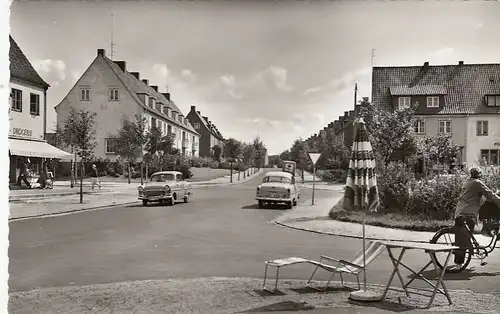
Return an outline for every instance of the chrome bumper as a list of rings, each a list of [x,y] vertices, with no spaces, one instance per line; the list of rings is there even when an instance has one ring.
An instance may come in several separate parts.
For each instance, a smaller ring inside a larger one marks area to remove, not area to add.
[[[290,197],[289,198],[267,197],[256,197],[256,200],[260,201],[273,202],[290,202],[294,200]]]
[[[171,195],[167,195],[149,196],[145,196],[143,195],[138,197],[139,200],[156,201],[165,200],[169,200],[173,199],[173,196]]]

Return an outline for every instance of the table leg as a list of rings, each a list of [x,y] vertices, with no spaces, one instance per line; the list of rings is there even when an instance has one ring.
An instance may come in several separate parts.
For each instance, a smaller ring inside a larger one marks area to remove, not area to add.
[[[280,268],[278,265],[276,275],[275,285],[275,289],[274,290],[275,292],[277,291],[277,287],[279,276],[279,272]]]
[[[265,289],[266,282],[267,276],[268,264],[266,264],[265,267],[265,272],[264,276],[263,289]]]
[[[450,250],[443,266],[443,269],[440,271],[434,256],[431,252],[429,254],[434,265],[436,271],[439,277],[427,308],[430,308],[435,298],[435,295],[439,289],[440,284],[443,289],[450,305],[452,304],[451,298],[447,289],[444,282],[444,276],[446,272],[447,266],[453,252]]]
[[[399,266],[404,265],[402,266],[406,266],[401,262],[403,256],[407,249],[403,248],[400,255],[399,260],[398,258],[397,266],[395,265],[397,270],[397,274],[403,289],[408,297],[410,296],[409,292],[407,291],[406,286],[404,282],[403,278],[399,270]],[[392,252],[389,253],[392,255]]]
[[[382,297],[382,301],[386,296],[392,282],[395,274],[397,273],[400,280],[403,286],[403,288],[407,296],[409,296],[409,294],[405,287],[404,288],[404,283],[401,275],[398,268],[403,256],[405,252],[405,248],[403,248],[397,260],[397,262],[395,262],[396,260],[393,255],[391,249],[387,246],[388,253],[392,263],[394,267],[393,271],[391,274],[390,278],[384,291]]]
[[[420,274],[429,267],[432,263],[432,261],[430,261],[422,268],[416,273],[415,272],[404,265],[403,266],[412,272],[417,276],[408,281],[405,285],[405,287],[408,287],[415,279],[419,277],[422,278],[419,274]],[[424,279],[425,281],[425,278]]]

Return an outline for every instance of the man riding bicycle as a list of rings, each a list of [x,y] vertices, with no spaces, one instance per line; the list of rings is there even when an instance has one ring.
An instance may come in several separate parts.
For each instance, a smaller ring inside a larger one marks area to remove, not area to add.
[[[482,173],[482,169],[473,166],[470,170],[470,176],[463,185],[461,191],[455,214],[455,241],[457,246],[466,248],[470,241],[470,237],[469,233],[465,227],[465,223],[472,232],[477,222],[477,218],[481,205],[481,197],[484,196],[489,201],[495,204],[500,209],[500,198],[481,181]],[[461,268],[465,258],[465,251],[457,251],[454,260],[455,264],[454,267]]]

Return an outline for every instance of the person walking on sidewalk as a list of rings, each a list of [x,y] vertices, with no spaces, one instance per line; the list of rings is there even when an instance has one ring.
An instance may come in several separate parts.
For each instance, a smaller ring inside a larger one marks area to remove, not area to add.
[[[455,214],[455,241],[457,246],[464,248],[470,243],[470,235],[465,226],[466,224],[472,233],[474,229],[481,206],[481,199],[483,195],[488,200],[496,205],[500,212],[500,197],[487,187],[481,179],[482,177],[482,170],[478,167],[472,167],[470,170],[470,176],[462,186],[461,194],[458,201]],[[454,263],[456,264],[451,268],[461,268],[465,258],[465,250],[460,250],[455,253]]]
[[[28,165],[26,161],[26,160],[23,159],[21,163],[19,176],[17,180],[17,184],[21,187],[23,182],[29,187],[27,188],[31,188],[31,184],[30,183],[27,179],[28,174]]]
[[[99,188],[100,189],[101,189],[100,180],[99,182],[98,172],[97,168],[95,164],[93,164],[92,167],[92,174],[91,172],[92,178],[92,190],[95,190],[94,187],[97,184]]]

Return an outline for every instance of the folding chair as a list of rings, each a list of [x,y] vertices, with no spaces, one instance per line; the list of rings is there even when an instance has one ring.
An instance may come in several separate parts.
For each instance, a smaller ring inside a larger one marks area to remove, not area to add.
[[[370,241],[365,249],[366,266],[363,266],[363,249],[354,257],[350,261],[340,260],[328,256],[322,255],[319,262],[314,262],[316,267],[307,283],[308,287],[321,291],[325,291],[336,274],[340,273],[341,283],[344,288],[353,288],[344,285],[343,274],[348,274],[355,275],[357,279],[358,289],[361,289],[359,277],[360,273],[365,270],[365,267],[375,260],[377,256],[384,251],[385,245],[377,241]],[[325,287],[322,289],[310,286],[310,283],[319,268],[328,271],[332,273]],[[336,265],[328,264],[325,262],[332,262],[338,264]]]

